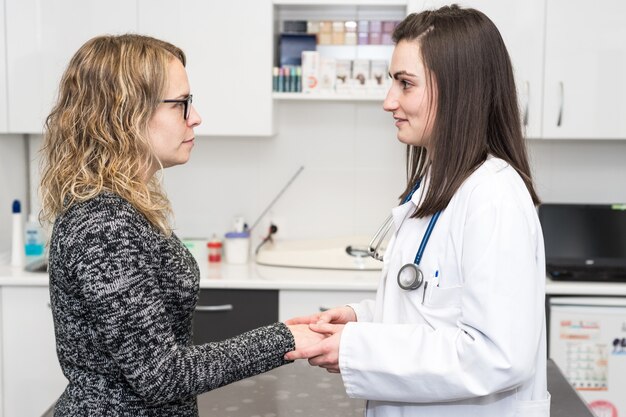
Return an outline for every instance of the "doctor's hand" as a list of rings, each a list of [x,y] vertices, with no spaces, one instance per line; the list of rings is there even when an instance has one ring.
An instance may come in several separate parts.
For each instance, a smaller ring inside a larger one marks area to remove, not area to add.
[[[356,314],[352,308],[348,306],[343,306],[307,316],[298,317],[290,319],[285,322],[287,325],[296,324],[315,324],[320,323],[343,324],[350,322],[357,321]]]
[[[314,324],[309,325],[310,329],[314,331],[327,336],[325,339],[314,345],[301,349],[289,352],[285,356],[285,360],[308,359],[309,365],[325,368],[328,372],[335,373],[340,373],[338,362],[340,338],[345,325],[339,325],[324,323]]]
[[[294,338],[295,342],[295,349],[297,350],[304,349],[316,344],[327,337],[326,335],[322,333],[316,332],[310,329],[308,325],[302,324],[297,324],[295,325],[287,325]]]

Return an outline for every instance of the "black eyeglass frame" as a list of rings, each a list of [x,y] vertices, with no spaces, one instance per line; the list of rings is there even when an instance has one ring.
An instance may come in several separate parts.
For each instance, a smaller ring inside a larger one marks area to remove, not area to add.
[[[187,120],[189,116],[190,111],[192,102],[193,94],[190,94],[190,95],[183,99],[166,99],[161,101],[164,103],[180,103],[184,104],[184,120]]]

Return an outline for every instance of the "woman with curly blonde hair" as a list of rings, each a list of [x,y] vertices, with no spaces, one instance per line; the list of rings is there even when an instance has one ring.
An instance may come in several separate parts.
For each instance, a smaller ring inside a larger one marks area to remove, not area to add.
[[[191,322],[199,291],[199,269],[193,258],[172,231],[169,222],[170,204],[161,187],[157,172],[165,168],[187,162],[194,144],[194,127],[202,122],[193,105],[185,67],[186,57],[180,49],[164,41],[141,35],[97,36],[83,45],[72,58],[61,80],[57,102],[47,119],[43,151],[44,163],[42,180],[43,218],[54,224],[50,246],[50,290],[59,362],[69,384],[55,406],[55,416],[198,416],[195,395],[284,364],[283,354],[297,347],[304,347],[323,338],[302,325],[288,326],[278,323],[256,329],[223,342],[192,345]]]

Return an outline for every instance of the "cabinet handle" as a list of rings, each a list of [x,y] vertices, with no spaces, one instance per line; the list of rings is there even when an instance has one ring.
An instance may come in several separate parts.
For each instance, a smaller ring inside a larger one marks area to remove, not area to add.
[[[215,312],[228,311],[232,311],[234,308],[232,304],[224,304],[224,305],[202,306],[197,306],[194,311],[205,312]]]
[[[320,306],[319,309],[320,312],[324,312],[329,310],[331,308]]]
[[[523,126],[526,127],[528,126],[529,111],[530,91],[530,86],[528,81],[526,81],[525,84],[525,91],[526,101],[524,110],[523,115]]]
[[[562,123],[563,112],[564,102],[564,84],[561,80],[561,82],[559,82],[560,98],[560,105],[558,117],[557,122],[557,127],[560,127]]]

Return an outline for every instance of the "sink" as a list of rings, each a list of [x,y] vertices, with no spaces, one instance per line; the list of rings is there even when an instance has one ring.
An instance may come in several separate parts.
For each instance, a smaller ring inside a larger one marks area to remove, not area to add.
[[[382,270],[382,262],[373,259],[367,255],[366,250],[370,238],[362,236],[352,236],[350,237],[340,237],[328,239],[280,241],[273,243],[268,243],[262,246],[256,257],[256,263],[260,265],[299,268],[345,270]]]

